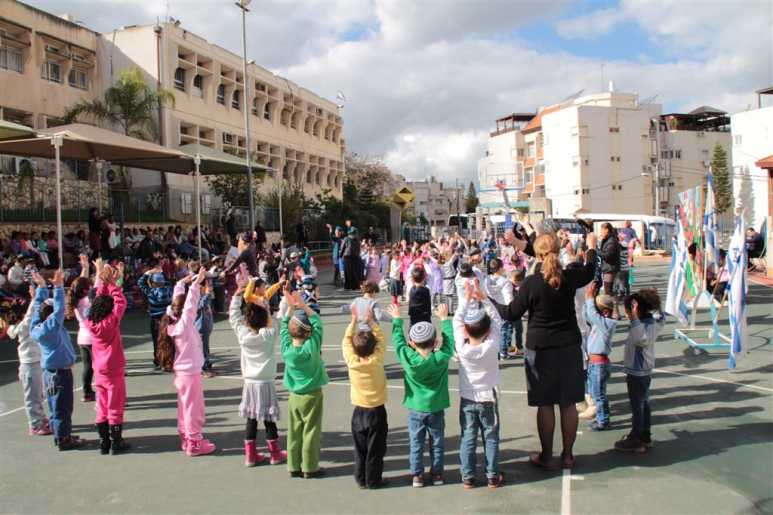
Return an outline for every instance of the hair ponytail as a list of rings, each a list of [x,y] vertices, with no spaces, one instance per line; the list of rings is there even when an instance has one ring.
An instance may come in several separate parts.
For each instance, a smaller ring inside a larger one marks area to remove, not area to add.
[[[541,266],[540,271],[545,281],[554,289],[559,289],[562,281],[562,269],[558,255],[559,249],[559,242],[557,236],[553,233],[545,233],[536,238],[534,245],[534,249],[536,256],[541,262]]]
[[[174,323],[172,319],[168,314],[164,314],[161,319],[159,325],[157,343],[156,360],[164,371],[168,372],[172,372],[175,356],[175,347],[173,339],[168,333],[168,327]]]

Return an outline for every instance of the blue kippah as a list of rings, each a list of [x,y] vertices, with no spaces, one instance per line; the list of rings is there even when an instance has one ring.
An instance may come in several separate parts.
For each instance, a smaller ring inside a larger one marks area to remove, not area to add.
[[[435,328],[430,322],[422,321],[413,325],[410,329],[409,334],[409,338],[416,343],[423,343],[435,339]]]
[[[304,329],[311,330],[310,320],[308,316],[304,310],[296,310],[291,319]]]
[[[464,317],[464,325],[472,325],[477,323],[484,319],[487,314],[483,309],[474,308],[470,308],[465,312]]]

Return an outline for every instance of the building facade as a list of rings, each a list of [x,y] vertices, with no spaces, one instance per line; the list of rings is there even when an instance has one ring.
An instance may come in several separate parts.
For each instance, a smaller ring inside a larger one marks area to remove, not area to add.
[[[408,209],[419,219],[423,217],[431,227],[443,227],[447,225],[451,215],[465,211],[465,188],[460,186],[448,186],[441,182],[438,182],[433,175],[428,178],[419,180],[407,179],[396,184],[395,190],[406,187],[413,193],[414,198]],[[401,176],[396,176],[401,179]]]
[[[479,211],[487,213],[495,212],[503,209],[504,205],[501,193],[497,188],[497,183],[504,183],[509,198],[515,201],[524,189],[523,161],[525,156],[525,147],[523,129],[529,121],[535,117],[535,113],[514,113],[496,120],[496,130],[490,133],[485,156],[478,161],[478,169],[479,189],[478,193],[479,203]]]

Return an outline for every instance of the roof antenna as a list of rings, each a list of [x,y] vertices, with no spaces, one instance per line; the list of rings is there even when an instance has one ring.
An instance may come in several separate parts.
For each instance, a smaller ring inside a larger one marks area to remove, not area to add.
[[[169,22],[170,20],[170,0],[165,0],[165,22]]]

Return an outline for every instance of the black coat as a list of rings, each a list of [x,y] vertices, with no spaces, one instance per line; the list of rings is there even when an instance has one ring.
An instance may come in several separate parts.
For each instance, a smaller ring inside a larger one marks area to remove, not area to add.
[[[602,273],[615,273],[619,271],[620,265],[620,245],[615,235],[610,235],[601,242],[599,250],[599,253],[602,259]]]

